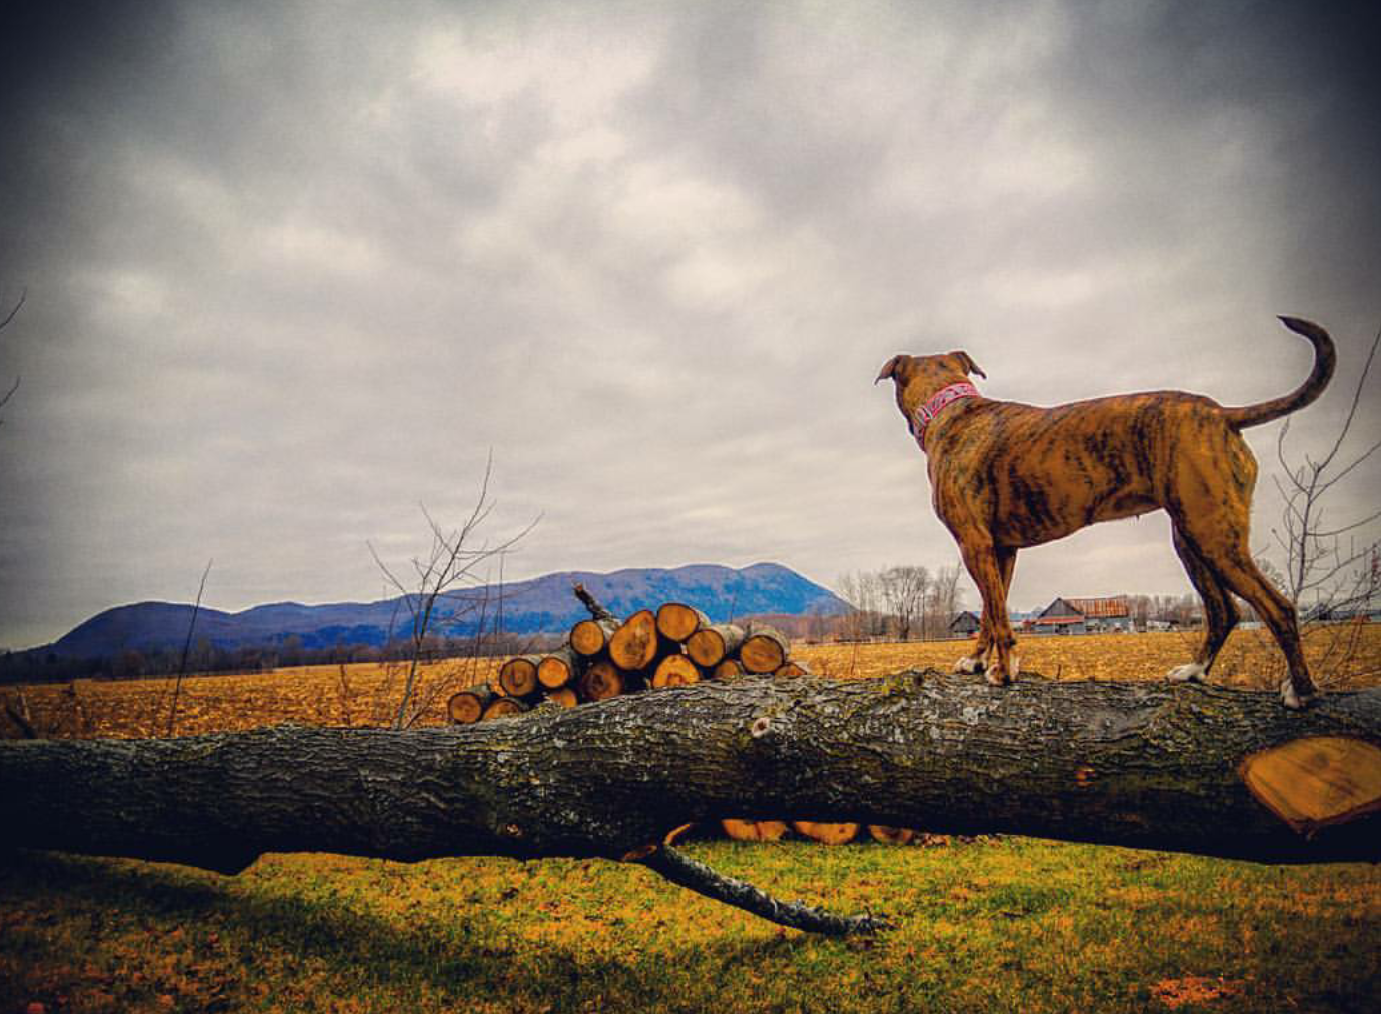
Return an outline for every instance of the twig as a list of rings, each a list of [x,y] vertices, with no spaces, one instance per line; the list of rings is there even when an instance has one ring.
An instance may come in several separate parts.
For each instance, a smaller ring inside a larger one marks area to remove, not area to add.
[[[209,559],[200,582],[180,660],[173,693],[168,723],[167,736],[173,736],[178,702],[183,678],[185,674],[188,657],[205,584],[213,562]]]
[[[18,692],[18,705],[16,709],[15,703],[7,698],[5,704],[5,711],[18,727],[26,740],[39,738],[31,719],[31,714],[24,693]]]

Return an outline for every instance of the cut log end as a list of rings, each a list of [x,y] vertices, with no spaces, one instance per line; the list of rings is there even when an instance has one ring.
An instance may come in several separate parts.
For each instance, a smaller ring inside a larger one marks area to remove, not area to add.
[[[1319,736],[1302,738],[1249,755],[1238,768],[1239,774],[1257,799],[1300,834],[1311,835],[1321,827],[1348,822],[1367,813],[1381,810],[1381,749],[1368,742],[1345,736]]]
[[[452,724],[472,724],[481,720],[485,709],[497,695],[487,684],[463,690],[453,695],[447,702],[447,711]]]
[[[621,669],[633,671],[644,669],[656,659],[659,643],[655,617],[651,610],[640,610],[621,625],[609,640],[608,649],[611,661]]]
[[[592,657],[603,651],[609,639],[619,626],[615,621],[588,619],[577,622],[571,629],[569,636],[570,647],[576,654],[586,657]]]
[[[898,845],[907,845],[915,838],[916,832],[912,829],[870,824],[868,830],[871,837],[876,841],[883,844]]]
[[[757,842],[765,841],[774,842],[784,837],[788,829],[787,823],[783,821],[757,821],[733,819],[724,819],[721,823],[726,835],[733,840]]]
[[[591,665],[579,679],[579,695],[587,701],[605,700],[622,694],[625,689],[625,674],[609,661],[603,660]]]
[[[837,823],[802,821],[792,821],[792,828],[803,836],[828,845],[841,845],[853,841],[857,836],[861,826],[857,823]]]
[[[522,698],[532,694],[538,689],[537,674],[538,657],[533,656],[519,656],[508,660],[501,666],[498,678],[499,687],[505,695],[516,698]]]
[[[702,677],[701,671],[691,659],[684,655],[674,654],[663,658],[658,664],[651,679],[651,687],[658,688],[684,686],[698,683]]]
[[[788,661],[789,651],[789,644],[784,635],[770,627],[756,627],[745,640],[740,650],[739,657],[745,669],[750,673],[761,674],[773,673]]]
[[[712,669],[738,651],[744,639],[744,631],[740,627],[729,624],[719,624],[703,627],[690,636],[686,641],[686,651],[696,663],[706,669]]]
[[[482,722],[500,718],[510,717],[523,714],[529,710],[528,705],[521,701],[510,697],[498,697],[486,707],[482,717]]]
[[[563,687],[552,691],[546,695],[546,699],[564,708],[575,708],[579,702],[576,691],[570,687]]]
[[[536,670],[536,680],[546,690],[555,690],[567,685],[573,678],[575,666],[574,655],[569,651],[562,651],[544,656],[538,664]]]
[[[730,658],[723,661],[714,668],[714,679],[719,680],[733,679],[744,676],[746,674],[743,666],[739,660]]]
[[[683,643],[703,627],[710,625],[708,617],[697,608],[680,602],[667,602],[660,606],[656,614],[656,627],[659,633],[669,640],[679,643]]]

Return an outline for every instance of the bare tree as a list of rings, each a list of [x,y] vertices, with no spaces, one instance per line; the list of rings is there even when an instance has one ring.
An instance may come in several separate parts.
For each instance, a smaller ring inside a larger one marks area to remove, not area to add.
[[[858,574],[844,573],[836,581],[838,595],[850,606],[843,619],[843,634],[849,641],[859,641],[865,632],[865,616],[860,600]]]
[[[876,572],[859,572],[858,577],[859,606],[865,617],[865,633],[871,637],[886,634],[886,618],[883,613],[883,601],[880,574]]]
[[[958,562],[938,569],[935,573],[929,596],[931,625],[925,636],[929,637],[944,636],[948,634],[950,624],[962,606],[962,592],[959,585],[962,569]]]
[[[27,291],[23,289],[18,300],[0,323],[0,331],[4,330],[13,320],[25,302]],[[13,383],[5,393],[0,396],[0,410],[8,403],[18,389],[20,382],[20,378],[16,376]],[[1,425],[4,419],[0,418]]]
[[[1381,446],[1380,439],[1345,463],[1338,458],[1355,420],[1362,393],[1381,339],[1381,328],[1374,338],[1354,391],[1349,411],[1334,441],[1322,459],[1315,461],[1306,453],[1301,464],[1287,460],[1285,444],[1291,421],[1288,416],[1277,437],[1277,456],[1285,477],[1275,476],[1276,485],[1285,502],[1280,527],[1271,530],[1277,544],[1285,553],[1284,592],[1297,609],[1308,608],[1312,614],[1325,614],[1366,604],[1378,591],[1371,575],[1370,561],[1381,543],[1373,541],[1358,545],[1354,538],[1344,547],[1342,539],[1381,517],[1381,511],[1333,526],[1324,522],[1325,497],[1336,484],[1368,460]]]
[[[929,571],[925,567],[906,565],[889,568],[879,574],[882,597],[888,611],[896,622],[898,637],[902,640],[908,640],[920,620],[923,626],[927,592],[931,583]]]
[[[390,586],[400,594],[400,601],[409,614],[408,636],[410,648],[406,678],[392,725],[397,730],[411,727],[445,687],[433,686],[418,694],[418,678],[421,666],[437,621],[456,623],[461,616],[477,616],[481,632],[490,611],[487,566],[513,548],[537,523],[537,518],[515,534],[493,545],[486,541],[475,545],[478,531],[496,506],[489,496],[492,467],[492,452],[487,460],[479,494],[467,520],[457,529],[446,531],[422,505],[422,511],[430,531],[431,543],[427,556],[411,559],[416,584],[407,586],[380,557],[371,542],[368,549]],[[478,586],[478,594],[465,594]]]
[[[1284,477],[1275,476],[1276,486],[1284,501],[1280,527],[1271,529],[1276,545],[1284,553],[1284,572],[1272,567],[1267,571],[1295,607],[1303,622],[1302,637],[1323,642],[1316,665],[1321,682],[1327,683],[1360,648],[1360,629],[1356,624],[1340,625],[1335,621],[1346,620],[1373,606],[1381,588],[1381,540],[1357,539],[1363,528],[1381,517],[1381,510],[1341,522],[1325,521],[1328,496],[1339,482],[1365,464],[1381,446],[1381,439],[1349,457],[1342,451],[1352,430],[1365,385],[1381,341],[1381,329],[1377,330],[1356,385],[1347,415],[1327,452],[1317,461],[1305,452],[1302,462],[1292,462],[1284,449],[1291,422],[1288,416],[1277,437],[1277,455]]]

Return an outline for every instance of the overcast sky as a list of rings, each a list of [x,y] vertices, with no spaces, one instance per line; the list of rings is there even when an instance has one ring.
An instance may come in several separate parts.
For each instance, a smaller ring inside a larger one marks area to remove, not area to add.
[[[157,3],[143,0],[84,13],[43,2],[0,29],[0,303],[28,300],[0,340],[0,392],[23,379],[0,424],[0,647],[40,644],[114,603],[192,599],[208,558],[207,604],[229,610],[281,599],[315,602],[380,598],[384,588],[365,541],[396,563],[422,548],[421,502],[440,520],[460,520],[473,502],[492,448],[495,540],[542,516],[505,567],[509,580],[559,570],[777,561],[829,586],[846,570],[955,562],[957,550],[931,510],[923,460],[876,371],[890,355],[967,349],[987,373],[987,396],[1044,404],[1142,389],[1183,388],[1239,405],[1291,391],[1310,371],[1310,347],[1274,322],[1278,312],[1318,319],[1339,342],[1339,374],[1322,400],[1293,419],[1290,447],[1320,454],[1340,423],[1381,313],[1381,40],[1364,5],[1277,3]],[[1107,525],[1020,555],[1012,605],[1027,609],[1063,595],[1188,591],[1162,514]],[[1280,507],[1271,480],[1278,423],[1247,432],[1262,464],[1252,545],[1266,550]],[[1338,522],[1381,502],[1378,464],[1368,462],[1332,493]],[[1381,377],[1373,376],[1356,430],[1359,450],[1381,429]]]

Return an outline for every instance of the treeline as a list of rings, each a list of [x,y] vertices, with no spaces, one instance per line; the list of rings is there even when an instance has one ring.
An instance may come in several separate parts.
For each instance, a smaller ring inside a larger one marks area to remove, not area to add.
[[[130,679],[191,674],[227,674],[263,672],[283,667],[330,664],[404,661],[412,659],[414,648],[412,639],[395,639],[384,646],[359,643],[314,647],[305,646],[298,635],[290,635],[273,644],[224,648],[202,638],[196,639],[183,662],[182,649],[168,646],[125,649],[110,657],[82,658],[65,657],[44,649],[0,654],[0,683],[68,682],[74,679]],[[422,640],[418,659],[425,663],[453,657],[502,656],[554,647],[561,639],[559,635],[543,636],[486,633],[478,638],[428,635]]]
[[[875,571],[857,571],[838,578],[836,591],[851,607],[837,622],[837,636],[850,640],[882,638],[931,640],[950,636],[950,622],[963,607],[963,592],[959,585],[962,571],[958,563],[932,571],[924,566],[902,565]]]

